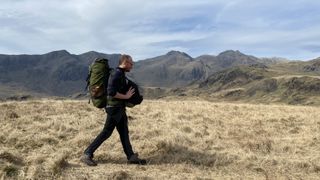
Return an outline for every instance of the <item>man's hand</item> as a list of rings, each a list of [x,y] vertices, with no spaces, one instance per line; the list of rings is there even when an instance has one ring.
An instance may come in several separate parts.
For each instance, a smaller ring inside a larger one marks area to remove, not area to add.
[[[131,87],[130,87],[128,91],[127,90],[126,94],[122,94],[118,92],[116,94],[114,97],[120,99],[127,99],[131,98],[134,93],[135,93],[135,89]]]
[[[135,92],[135,89],[131,87],[130,87],[126,94],[125,95],[126,99],[130,99]]]

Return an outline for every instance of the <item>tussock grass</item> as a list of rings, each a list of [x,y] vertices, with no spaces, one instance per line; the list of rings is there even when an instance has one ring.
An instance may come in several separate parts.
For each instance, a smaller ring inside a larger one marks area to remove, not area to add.
[[[320,175],[320,120],[319,107],[303,106],[245,104],[220,102],[216,103],[197,100],[147,100],[141,105],[128,110],[130,136],[134,150],[149,161],[147,166],[127,165],[117,131],[95,152],[95,158],[98,163],[98,167],[88,167],[79,162],[79,158],[86,147],[103,128],[105,117],[104,111],[96,109],[85,101],[61,100],[30,100],[22,102],[0,102],[0,179],[7,179],[217,179],[241,178],[248,179],[317,179]]]
[[[48,162],[49,169],[55,176],[55,174],[59,174],[69,165],[67,161],[68,155],[69,153],[65,151],[58,151],[57,153],[52,155],[51,161]]]

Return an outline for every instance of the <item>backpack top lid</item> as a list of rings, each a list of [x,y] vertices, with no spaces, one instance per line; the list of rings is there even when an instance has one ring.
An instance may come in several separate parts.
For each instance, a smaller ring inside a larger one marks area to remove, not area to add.
[[[97,57],[99,58],[95,58],[93,63],[98,62],[104,63],[108,63],[108,59],[104,58]]]
[[[91,71],[100,72],[109,71],[109,68],[108,59],[102,58],[96,58],[92,63],[89,68],[90,71],[93,72]]]
[[[109,72],[110,68],[109,70],[108,60],[103,58],[96,58],[92,64],[90,66],[90,77],[89,82],[90,80],[90,85],[99,84],[105,83],[103,82],[106,81],[102,79],[104,78],[108,78],[105,76],[108,76]]]

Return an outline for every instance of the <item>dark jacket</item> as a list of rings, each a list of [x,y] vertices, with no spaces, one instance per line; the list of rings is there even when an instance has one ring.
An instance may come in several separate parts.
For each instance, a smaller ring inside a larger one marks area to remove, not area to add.
[[[125,70],[121,68],[117,67],[111,74],[109,78],[107,90],[108,94],[108,105],[111,106],[125,106],[125,101],[121,99],[114,98],[114,97],[116,94],[118,92],[125,95],[128,90],[127,84],[127,80],[125,76]]]

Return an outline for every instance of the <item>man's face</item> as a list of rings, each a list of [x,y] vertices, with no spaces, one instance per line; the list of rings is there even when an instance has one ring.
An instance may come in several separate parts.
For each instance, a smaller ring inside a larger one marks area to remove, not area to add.
[[[133,67],[134,63],[131,58],[125,61],[125,70],[126,72],[130,72],[130,71]]]

